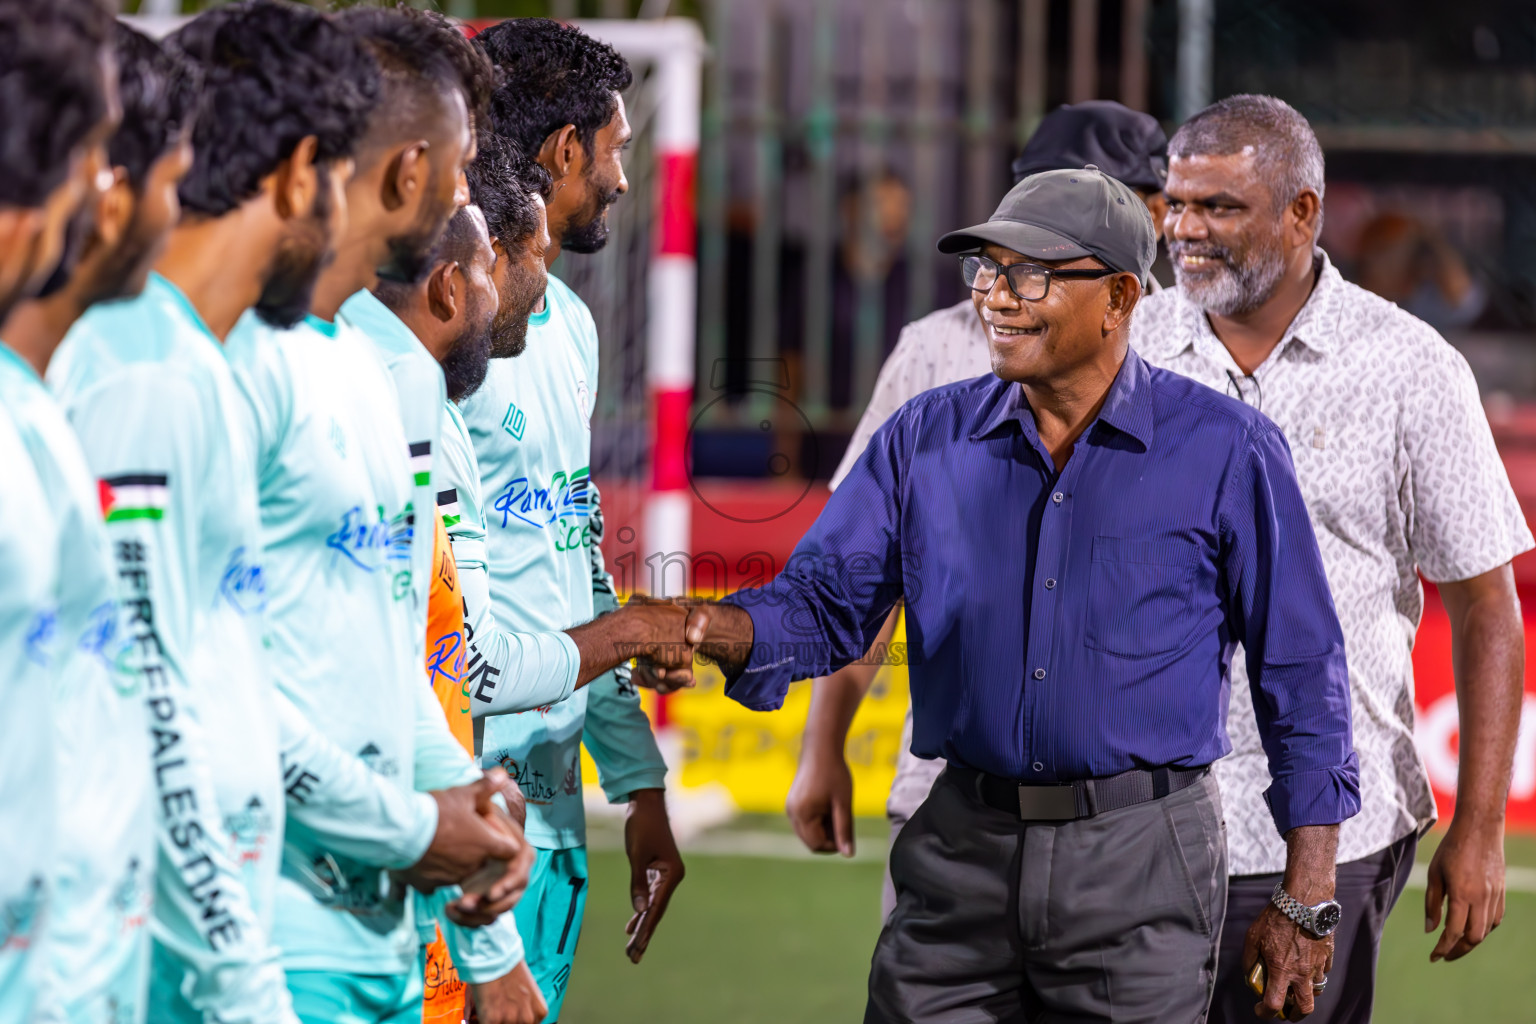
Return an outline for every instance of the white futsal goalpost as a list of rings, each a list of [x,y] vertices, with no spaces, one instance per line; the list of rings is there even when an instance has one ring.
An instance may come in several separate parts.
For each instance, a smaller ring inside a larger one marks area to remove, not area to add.
[[[696,190],[700,133],[702,66],[707,47],[698,23],[685,17],[629,20],[578,20],[575,25],[613,46],[629,60],[637,78],[628,102],[637,140],[626,166],[631,194],[614,208],[615,227],[609,247],[595,256],[565,260],[573,286],[591,306],[599,327],[603,366],[599,413],[594,416],[594,477],[610,475],[603,501],[609,523],[623,524],[607,544],[637,553],[626,564],[637,567],[647,560],[686,557],[690,551],[691,505],[687,466],[687,446],[695,373],[696,333]],[[156,13],[169,5],[146,0],[143,14],[123,19],[160,38],[190,20],[188,15]],[[619,581],[621,587],[649,588],[642,569]],[[468,21],[470,29],[481,29],[493,21]]]

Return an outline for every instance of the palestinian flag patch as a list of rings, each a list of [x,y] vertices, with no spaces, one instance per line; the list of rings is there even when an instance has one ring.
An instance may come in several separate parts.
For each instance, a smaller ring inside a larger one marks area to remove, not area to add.
[[[427,486],[430,482],[430,474],[432,461],[430,441],[414,442],[409,445],[410,461],[415,486]]]
[[[137,519],[162,519],[168,499],[168,477],[164,474],[126,474],[98,480],[99,497],[105,521],[109,523]]]
[[[437,493],[436,503],[445,528],[451,528],[461,521],[461,511],[456,488],[451,488]]]

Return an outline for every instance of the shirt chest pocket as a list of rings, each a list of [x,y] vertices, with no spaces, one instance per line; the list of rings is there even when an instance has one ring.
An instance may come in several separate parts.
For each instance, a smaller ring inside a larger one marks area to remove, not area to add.
[[[1194,542],[1172,538],[1141,540],[1095,536],[1092,548],[1085,641],[1088,647],[1119,656],[1140,657],[1160,655],[1182,648],[1197,624],[1193,591],[1199,560],[1199,548]]]

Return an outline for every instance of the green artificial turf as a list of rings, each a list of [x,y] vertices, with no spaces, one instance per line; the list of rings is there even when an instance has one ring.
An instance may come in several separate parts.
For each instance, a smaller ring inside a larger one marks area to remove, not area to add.
[[[885,823],[860,820],[865,855],[852,862],[829,859],[783,859],[684,852],[689,872],[642,965],[632,966],[624,956],[623,926],[628,916],[628,865],[614,846],[615,834],[598,830],[593,839],[591,894],[562,1024],[786,1024],[790,1022],[856,1022],[861,1019],[867,963],[877,935],[881,865],[876,854]],[[1429,964],[1434,938],[1423,933],[1423,889],[1409,888],[1389,922],[1382,955],[1376,1020],[1395,1022],[1462,1022],[1525,1024],[1536,1020],[1536,1002],[1529,985],[1536,976],[1536,893],[1511,893],[1505,923],[1483,947],[1458,963]],[[1510,864],[1536,869],[1536,837],[1511,837],[1507,849]],[[781,819],[747,816],[728,830],[760,836],[787,833]],[[1435,836],[1421,850],[1420,861],[1427,863]]]

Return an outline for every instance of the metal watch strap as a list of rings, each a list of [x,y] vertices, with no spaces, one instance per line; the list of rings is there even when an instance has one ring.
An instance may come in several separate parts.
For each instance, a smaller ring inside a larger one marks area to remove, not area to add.
[[[1271,901],[1278,909],[1310,935],[1319,937],[1313,908],[1293,898],[1283,889],[1283,882],[1275,885]]]

